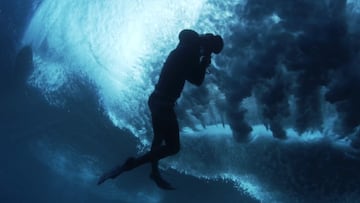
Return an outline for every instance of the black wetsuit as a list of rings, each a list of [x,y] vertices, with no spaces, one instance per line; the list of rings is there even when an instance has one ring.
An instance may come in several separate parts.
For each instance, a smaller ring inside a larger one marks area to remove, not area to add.
[[[177,153],[180,149],[179,132],[179,128],[177,118],[174,110],[175,102],[180,96],[186,80],[197,86],[201,85],[204,79],[206,69],[210,62],[205,62],[200,60],[200,48],[192,46],[182,46],[180,43],[170,54],[165,62],[157,84],[153,93],[150,95],[148,103],[151,112],[154,135],[151,151],[143,156],[138,158],[136,166],[148,162],[153,162],[153,170],[157,170],[157,161],[163,158]]]
[[[198,86],[202,85],[206,72],[206,68],[210,65],[211,59],[211,53],[218,53],[222,50],[223,42],[221,37],[210,34],[200,35],[192,30],[184,29],[179,34],[179,44],[169,55],[164,64],[158,81],[153,92],[149,98],[148,103],[151,113],[154,137],[150,151],[143,155],[137,158],[133,157],[129,157],[123,164],[118,166],[101,176],[98,182],[99,185],[110,178],[113,179],[122,173],[133,169],[143,164],[152,162],[152,170],[150,177],[161,189],[171,190],[175,188],[161,177],[158,166],[158,161],[165,157],[176,154],[180,150],[179,127],[174,108],[176,101],[180,96],[186,81]]]
[[[200,45],[189,44],[186,46],[180,42],[176,49],[172,51],[165,62],[158,81],[154,91],[150,96],[148,102],[151,113],[154,136],[151,149],[149,152],[144,155],[137,158],[129,157],[124,164],[116,167],[112,170],[102,175],[97,183],[100,184],[110,178],[115,178],[123,172],[131,170],[143,164],[150,162],[152,163],[152,172],[150,176],[160,188],[167,189],[174,189],[171,185],[161,178],[158,167],[158,160],[177,153],[180,149],[179,132],[179,128],[177,118],[174,110],[175,102],[180,96],[186,81],[188,81],[196,85],[201,85],[204,79],[207,66],[210,64],[210,54],[203,57],[200,56]]]

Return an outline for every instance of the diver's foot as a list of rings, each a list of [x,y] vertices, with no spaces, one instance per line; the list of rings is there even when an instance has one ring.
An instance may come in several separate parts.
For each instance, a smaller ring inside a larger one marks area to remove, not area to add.
[[[169,183],[163,179],[160,175],[160,174],[155,173],[151,173],[150,176],[151,179],[156,183],[159,188],[166,190],[175,190],[175,188]]]
[[[103,174],[99,179],[97,183],[98,186],[104,182],[109,179],[113,179],[120,175],[122,173],[130,170],[134,167],[135,163],[135,158],[131,157],[126,160],[126,161],[122,166],[118,166],[108,172]]]
[[[113,176],[112,172],[114,171],[109,171],[111,172],[104,173],[99,179],[97,183],[97,185],[100,185],[101,184],[112,177]]]
[[[131,170],[136,167],[136,159],[133,157],[129,157],[126,161],[122,166],[122,168],[123,172]]]

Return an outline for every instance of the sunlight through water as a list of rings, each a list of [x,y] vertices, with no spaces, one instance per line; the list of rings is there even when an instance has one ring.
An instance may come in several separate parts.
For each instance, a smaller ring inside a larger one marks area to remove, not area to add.
[[[301,105],[294,89],[298,88],[295,77],[302,74],[285,68],[286,60],[280,61],[288,54],[286,46],[276,44],[276,40],[281,39],[288,40],[289,47],[304,45],[297,41],[304,34],[304,30],[294,30],[285,26],[292,17],[291,13],[280,9],[263,14],[257,11],[257,4],[248,14],[244,11],[248,1],[186,0],[181,1],[165,0],[75,0],[43,0],[36,9],[22,40],[22,45],[31,45],[33,49],[35,68],[28,81],[29,85],[38,89],[50,105],[65,109],[69,102],[80,95],[82,85],[90,88],[96,96],[98,106],[116,127],[130,132],[139,142],[138,154],[149,148],[152,134],[147,99],[153,89],[166,56],[177,44],[179,31],[185,28],[193,29],[201,33],[216,33],[224,37],[225,45],[223,53],[213,57],[209,75],[202,88],[196,89],[186,86],[177,106],[182,137],[182,151],[177,155],[161,162],[162,169],[172,168],[181,173],[208,180],[223,180],[231,182],[239,190],[262,202],[285,202],[292,199],[291,189],[308,188],[306,177],[292,177],[299,163],[286,154],[298,153],[306,171],[311,165],[305,157],[312,157],[312,153],[320,153],[323,157],[330,156],[328,150],[318,151],[323,146],[337,147],[349,153],[349,140],[340,138],[334,130],[335,122],[339,117],[333,104],[326,103],[324,99],[315,100],[324,111],[314,123],[303,119],[310,127],[303,130],[295,123],[305,117],[294,117],[296,113],[302,115],[302,111],[297,112],[296,105]],[[40,141],[37,152],[40,159],[46,159],[50,168],[60,174],[67,174],[71,178],[75,177],[85,182],[95,179],[96,173],[101,170],[95,166],[96,158],[83,156],[77,150],[61,149],[53,149],[50,140]],[[268,108],[273,108],[282,112],[270,118],[281,120],[287,139],[278,139],[273,137],[272,124],[266,116]],[[287,96],[276,105],[265,106],[260,102],[273,96],[269,91],[278,87],[282,87]],[[246,120],[252,129],[249,138],[243,142],[236,140],[236,134],[241,134],[237,125],[241,120]],[[272,57],[275,52],[281,52],[274,66],[273,81],[267,78],[272,72],[266,70],[273,62]],[[139,193],[139,199],[148,198],[157,203],[161,197],[157,194],[151,195]],[[349,1],[354,11],[358,12],[359,6],[353,1]],[[324,97],[325,88],[321,87],[316,93]],[[329,186],[337,184],[335,180],[326,180]],[[332,165],[324,159],[319,165]],[[312,107],[304,113],[311,113],[317,107]],[[73,168],[78,159],[86,159]],[[320,188],[318,193],[323,194],[326,189]],[[277,78],[286,82],[277,84]],[[308,58],[319,56],[315,54]]]

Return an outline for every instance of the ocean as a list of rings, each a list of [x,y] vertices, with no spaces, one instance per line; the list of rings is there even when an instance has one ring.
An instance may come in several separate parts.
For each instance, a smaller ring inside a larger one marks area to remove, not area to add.
[[[0,71],[0,135],[2,139],[0,143],[0,202],[18,203],[23,202],[133,202],[166,203],[188,202],[303,203],[358,202],[360,198],[360,107],[359,35],[360,4],[353,0],[292,0],[239,0],[231,1],[209,0],[187,0],[176,2],[170,0],[138,1],[124,0],[2,0],[0,4],[0,59],[2,65]],[[224,49],[220,54],[214,55],[203,85],[199,88],[187,83],[175,107],[180,127],[181,150],[177,155],[160,160],[161,174],[177,189],[173,191],[160,190],[149,178],[150,166],[145,165],[98,186],[96,182],[102,173],[123,162],[128,156],[140,156],[150,149],[152,138],[151,117],[146,101],[153,90],[166,57],[178,42],[178,34],[183,29],[193,29],[200,33],[214,33],[224,37]]]

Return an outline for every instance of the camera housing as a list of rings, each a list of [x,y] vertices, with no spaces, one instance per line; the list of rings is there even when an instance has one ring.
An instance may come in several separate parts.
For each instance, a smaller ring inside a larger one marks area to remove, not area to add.
[[[224,45],[222,37],[219,35],[214,35],[210,33],[206,33],[208,34],[200,35],[200,42],[203,49],[203,54],[206,55],[210,55],[211,53],[218,54],[222,51]]]

